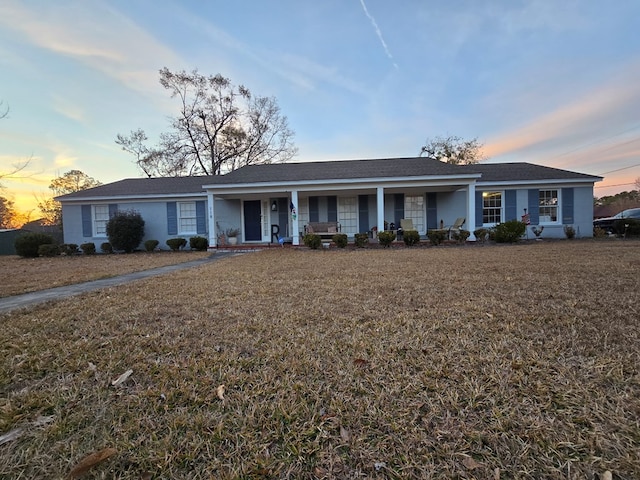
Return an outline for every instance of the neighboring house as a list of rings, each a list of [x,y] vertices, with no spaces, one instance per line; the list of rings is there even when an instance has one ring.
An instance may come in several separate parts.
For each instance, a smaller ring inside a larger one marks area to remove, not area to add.
[[[463,228],[471,231],[528,215],[532,225],[545,225],[544,237],[564,237],[563,225],[572,225],[580,236],[593,236],[593,186],[601,177],[525,163],[454,165],[423,157],[386,159],[291,163],[247,166],[221,176],[128,179],[57,197],[62,204],[65,243],[107,242],[105,228],[110,215],[119,210],[136,210],[145,220],[145,239],[157,239],[163,247],[167,239],[177,237],[208,236],[210,246],[216,246],[219,235],[229,228],[240,228],[240,243],[266,243],[278,240],[275,231],[296,245],[300,243],[306,225],[310,222],[338,222],[342,233],[350,236],[376,228],[383,231],[385,222],[399,224],[401,219],[411,219],[415,228],[423,235],[429,230],[453,224],[458,216],[467,219]]]

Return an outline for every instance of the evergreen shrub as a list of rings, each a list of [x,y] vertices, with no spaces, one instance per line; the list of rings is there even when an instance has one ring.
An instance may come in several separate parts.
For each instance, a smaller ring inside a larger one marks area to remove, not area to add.
[[[39,256],[39,246],[46,244],[54,244],[55,242],[53,237],[47,234],[34,232],[30,232],[18,236],[15,240],[14,245],[17,255],[28,258],[35,258]]]
[[[332,240],[336,245],[337,247],[341,248],[345,248],[348,244],[348,237],[346,234],[342,233],[338,233],[334,235],[333,234]]]
[[[177,251],[183,248],[187,245],[187,243],[186,239],[180,237],[176,238],[169,239],[165,242],[170,248],[173,251]]]

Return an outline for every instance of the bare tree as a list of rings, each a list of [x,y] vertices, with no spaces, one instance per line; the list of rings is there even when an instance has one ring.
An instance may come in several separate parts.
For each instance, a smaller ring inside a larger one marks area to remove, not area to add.
[[[13,164],[10,170],[0,171],[0,189],[4,189],[4,185],[1,182],[1,180],[19,179],[26,178],[30,176],[22,173],[27,167],[30,164],[32,157],[27,159]]]
[[[156,147],[146,147],[147,136],[142,129],[134,130],[127,136],[117,135],[116,143],[136,157],[135,163],[149,176],[221,175],[246,165],[287,161],[298,151],[292,144],[293,134],[273,97],[256,97],[244,86],[234,86],[229,79],[220,75],[206,76],[199,74],[197,69],[190,73],[183,71],[175,73],[164,67],[160,72],[160,83],[171,95],[179,100],[180,111],[178,116],[171,118],[169,131],[162,133]]]
[[[8,116],[9,110],[9,106],[3,107],[3,101],[0,101],[0,119],[2,119]]]
[[[634,182],[634,184],[636,188],[636,190],[640,191],[640,177],[637,177]]]
[[[50,182],[49,188],[52,192],[52,197],[43,198],[38,201],[38,207],[41,212],[44,223],[48,225],[62,225],[62,210],[60,202],[56,201],[53,197],[66,194],[88,189],[101,185],[102,183],[87,175],[83,172],[79,170],[71,170],[61,176],[54,179]]]
[[[427,140],[426,145],[421,148],[421,155],[439,160],[447,163],[459,165],[474,164],[486,159],[482,151],[483,145],[476,138],[469,140],[465,140],[457,136],[453,136],[443,137],[438,136]]]

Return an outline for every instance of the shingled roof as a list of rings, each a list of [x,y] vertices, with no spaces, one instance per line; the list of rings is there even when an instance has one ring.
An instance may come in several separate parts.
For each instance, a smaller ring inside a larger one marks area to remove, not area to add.
[[[206,194],[203,185],[215,183],[221,177],[217,176],[189,176],[187,177],[132,178],[126,179],[92,188],[64,195],[56,198],[59,200],[72,200],[78,198],[93,198],[131,196],[148,196],[169,195],[192,194]]]
[[[480,182],[508,182],[558,180],[582,180],[590,182],[601,181],[600,177],[527,163],[492,163],[469,165],[452,165],[428,158],[420,157],[396,158],[292,163],[253,165],[244,167],[222,176],[206,176],[143,178],[126,179],[58,197],[62,201],[78,199],[96,199],[118,197],[137,197],[206,194],[203,186],[210,185],[259,184],[266,183],[345,180],[353,179],[402,178],[433,176],[470,176],[481,174]]]
[[[479,182],[506,182],[546,180],[581,180],[592,182],[602,180],[602,177],[585,174],[530,163],[521,162],[517,163],[482,163],[463,166],[466,170],[476,173],[480,173],[482,176]]]
[[[460,166],[448,164],[433,159],[422,157],[413,157],[409,158],[392,158],[378,159],[306,162],[247,166],[223,176],[216,184],[292,182],[301,181],[334,180],[340,180],[366,178],[380,178],[403,177],[466,175],[470,173]]]

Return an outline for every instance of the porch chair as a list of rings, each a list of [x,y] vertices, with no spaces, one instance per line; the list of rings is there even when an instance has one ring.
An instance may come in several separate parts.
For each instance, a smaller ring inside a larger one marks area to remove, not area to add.
[[[412,219],[401,219],[400,222],[400,226],[403,231],[414,230],[415,230]]]
[[[459,232],[467,219],[464,217],[458,217],[454,223],[453,225],[446,227],[448,231],[448,238],[451,239],[451,236],[452,232]]]

